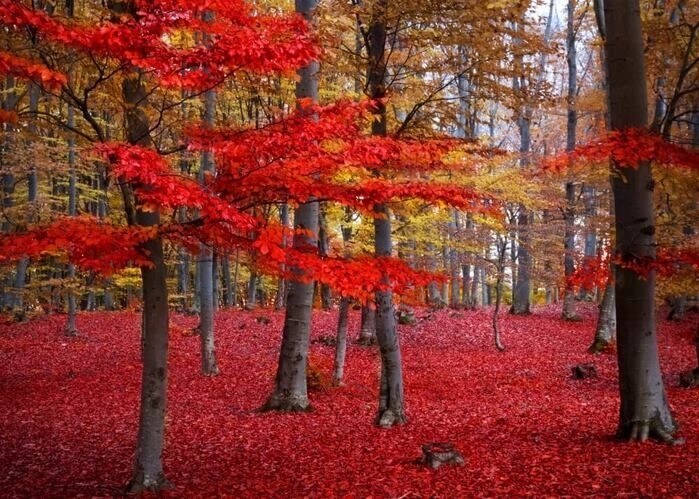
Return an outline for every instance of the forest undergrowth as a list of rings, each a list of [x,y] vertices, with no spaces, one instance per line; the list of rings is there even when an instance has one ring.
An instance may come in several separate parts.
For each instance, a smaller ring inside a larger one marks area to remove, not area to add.
[[[500,496],[649,497],[699,497],[699,390],[678,388],[679,372],[695,367],[693,336],[699,316],[692,312],[683,323],[659,323],[659,350],[670,402],[687,443],[681,446],[621,443],[613,440],[618,414],[618,392],[615,354],[586,354],[593,337],[595,310],[580,306],[584,322],[561,322],[559,308],[537,308],[531,317],[515,317],[504,313],[500,318],[506,352],[494,350],[489,311],[417,310],[418,324],[400,326],[406,382],[407,425],[387,430],[374,427],[379,373],[378,347],[349,346],[343,387],[330,387],[334,349],[326,340],[334,336],[338,312],[314,312],[311,355],[313,413],[295,414],[257,413],[272,389],[284,314],[267,310],[218,312],[216,324],[217,353],[222,374],[211,379],[200,375],[199,339],[191,334],[196,318],[176,315],[171,320],[170,380],[164,472],[176,487],[164,496],[191,497],[495,497]],[[63,336],[64,315],[45,316],[29,323],[0,325],[0,495],[7,497],[118,497],[130,476],[137,425],[140,378],[139,315],[128,312],[97,312],[78,315],[79,338]],[[465,466],[443,466],[434,471],[417,463],[423,443],[451,441],[464,456]],[[581,363],[594,363],[598,377],[574,380],[570,368]],[[349,320],[353,341],[358,333],[359,311],[353,311]]]

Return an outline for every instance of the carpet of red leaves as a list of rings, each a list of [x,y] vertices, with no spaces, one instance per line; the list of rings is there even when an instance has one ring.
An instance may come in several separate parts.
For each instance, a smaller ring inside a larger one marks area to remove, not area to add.
[[[387,430],[372,426],[377,403],[378,359],[376,349],[352,345],[348,351],[345,387],[314,390],[312,394],[313,414],[257,414],[271,388],[281,333],[282,314],[268,311],[222,311],[217,318],[218,359],[223,375],[209,379],[199,375],[198,338],[187,335],[195,321],[192,317],[173,316],[171,332],[171,362],[165,472],[176,488],[165,495],[183,497],[494,497],[498,496],[651,497],[699,497],[699,391],[677,388],[678,372],[694,367],[695,355],[690,339],[697,326],[697,314],[681,324],[660,324],[660,350],[669,399],[687,442],[684,446],[621,443],[613,440],[618,404],[615,356],[584,353],[592,338],[594,310],[584,309],[585,322],[563,323],[554,308],[541,308],[530,317],[501,316],[506,353],[495,351],[487,311],[442,311],[414,326],[401,326],[409,425]],[[82,337],[70,339],[61,334],[65,316],[51,316],[25,324],[0,326],[0,495],[4,497],[98,497],[119,495],[130,475],[135,438],[140,374],[138,316],[131,313],[84,313],[77,320]],[[415,464],[423,442],[450,441],[464,454],[466,466],[431,470]],[[312,345],[312,364],[330,377],[334,349],[317,342]],[[313,338],[335,335],[336,312],[315,312]],[[573,381],[570,367],[580,362],[593,362],[599,374],[596,379]],[[357,331],[358,312],[352,312],[351,331]],[[262,314],[272,319],[268,325],[255,320]]]

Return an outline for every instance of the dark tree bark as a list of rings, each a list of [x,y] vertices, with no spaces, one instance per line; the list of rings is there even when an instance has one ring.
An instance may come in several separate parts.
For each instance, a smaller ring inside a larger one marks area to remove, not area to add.
[[[574,255],[575,245],[575,217],[576,207],[575,184],[570,180],[565,184],[566,196],[564,250],[564,271],[566,279],[566,284],[561,319],[568,321],[577,321],[581,319],[577,314],[574,287],[570,281],[575,271]],[[568,70],[567,115],[567,134],[566,151],[574,151],[576,144],[577,112],[576,106],[577,84],[577,59],[575,21],[575,14],[576,0],[568,0],[567,7],[566,54]]]
[[[676,425],[667,401],[659,363],[656,337],[654,296],[655,290],[655,272],[651,270],[646,277],[642,277],[632,270],[621,266],[616,269],[617,344],[621,403],[618,432],[619,438],[643,441],[650,437],[665,441],[673,441],[672,433],[676,430]],[[610,122],[612,130],[622,130],[633,127],[645,127],[647,123],[647,104],[642,33],[638,0],[606,0],[604,7],[604,21],[606,28],[605,50],[607,65]],[[623,261],[655,258],[655,249],[653,209],[653,182],[649,163],[639,163],[636,168],[625,168],[615,172],[612,182],[615,206],[616,252]]]
[[[136,493],[146,490],[155,491],[171,487],[163,472],[162,457],[164,442],[168,371],[168,328],[169,322],[167,274],[162,237],[157,235],[142,244],[142,249],[146,251],[152,263],[151,267],[141,267],[143,302],[143,365],[139,417],[139,427],[133,475],[127,487],[128,493]],[[148,93],[137,71],[126,75],[122,83],[122,96],[125,106],[127,140],[131,144],[147,147],[152,146],[149,119],[143,107],[147,102]],[[133,187],[123,182],[122,191],[128,223],[146,227],[158,227],[161,214],[157,211],[142,211],[139,206],[138,198],[133,196]],[[135,8],[131,2],[114,2],[108,4],[116,13],[122,14]]]
[[[378,426],[387,427],[406,422],[404,407],[403,382],[401,355],[393,303],[392,291],[376,291],[376,335],[381,353],[381,372],[378,415],[376,419]],[[379,0],[373,4],[370,24],[366,37],[369,59],[367,78],[369,97],[376,100],[371,130],[373,136],[383,136],[387,135],[386,111],[383,99],[386,94],[386,73],[387,59],[386,52],[387,28],[386,24],[387,0]],[[375,254],[378,258],[392,255],[392,241],[390,212],[388,206],[384,204],[374,205],[374,210],[379,216],[374,219]]]
[[[307,283],[291,279],[289,283],[285,321],[274,391],[261,409],[265,411],[271,410],[297,412],[310,411],[311,407],[307,392],[307,365],[313,302],[314,282]],[[308,230],[307,234],[295,234],[293,241],[294,248],[307,251],[317,251],[318,239],[319,203],[315,201],[310,201],[295,209],[294,222],[295,228]],[[296,98],[311,98],[314,102],[318,102],[318,81],[317,76],[319,65],[317,61],[313,61],[299,70],[300,79],[296,87]],[[311,22],[318,0],[295,0],[296,10]],[[291,268],[293,274],[302,275],[303,270]]]
[[[287,283],[285,277],[281,277],[278,279],[277,294],[275,300],[275,309],[280,310],[286,306]],[[289,207],[287,203],[280,205],[280,223],[285,227],[289,227]],[[282,241],[282,247],[286,247],[287,243],[285,236]]]
[[[604,289],[602,301],[599,306],[599,311],[594,340],[592,345],[588,349],[588,353],[599,353],[605,350],[610,344],[616,340],[616,316],[615,293],[615,286],[611,278]],[[614,272],[612,267],[611,272]]]
[[[340,302],[338,317],[338,322],[336,340],[336,345],[333,374],[333,378],[332,382],[334,386],[339,386],[342,384],[347,344],[347,336],[349,312],[351,303],[351,299],[347,297],[343,297]],[[345,216],[341,228],[344,250],[344,254],[346,257],[350,256],[349,243],[352,237],[352,220],[353,214],[351,209],[348,206],[345,210]]]
[[[318,225],[319,229],[318,234],[318,245],[320,256],[327,256],[329,253],[329,244],[327,223],[325,209],[322,203],[319,207],[319,218]],[[326,311],[332,309],[332,295],[330,285],[323,283],[319,283],[321,303],[322,309]]]

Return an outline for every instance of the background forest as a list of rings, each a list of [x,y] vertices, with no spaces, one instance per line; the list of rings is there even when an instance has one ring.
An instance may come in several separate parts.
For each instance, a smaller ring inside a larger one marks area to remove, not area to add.
[[[695,2],[611,0],[456,2],[322,1],[127,0],[1,1],[0,304],[6,324],[0,327],[0,392],[6,420],[0,461],[9,467],[3,482],[14,495],[114,495],[137,439],[129,492],[174,488],[183,495],[201,489],[223,495],[313,495],[458,496],[512,494],[636,493],[694,495],[699,492],[680,471],[696,466],[696,428],[678,434],[695,416],[696,392],[675,385],[699,386],[697,213],[699,120],[699,7]],[[176,454],[217,460],[224,427],[247,452],[221,461],[236,469],[249,453],[273,453],[246,471],[182,470]],[[113,424],[119,437],[97,437],[105,471],[82,480],[76,449],[86,452],[76,431]],[[383,460],[409,478],[404,484],[378,463],[385,477],[339,476],[324,466],[343,460],[335,441],[349,441],[351,470]],[[507,465],[464,433],[492,443],[512,431],[516,435],[508,452],[538,463],[536,469]],[[423,465],[464,463],[474,468],[479,454],[491,454],[474,483],[458,465],[429,474],[413,459],[423,443]],[[662,451],[664,463],[638,473],[657,483],[646,492],[621,474]],[[609,470],[588,457],[589,445],[602,455],[626,462],[613,481],[596,480]],[[537,474],[568,452],[578,455],[583,473],[563,465],[559,479]],[[664,442],[663,451],[611,446],[609,421],[622,440]],[[48,428],[52,406],[72,429]],[[276,481],[273,470],[289,458],[294,471]],[[254,443],[265,428],[285,445]],[[576,416],[596,430],[573,437]],[[325,456],[305,466],[295,448]],[[455,443],[454,455],[437,456],[440,441]],[[551,397],[536,410],[523,401],[533,397]],[[569,436],[547,441],[547,427]],[[515,474],[533,474],[532,483],[521,485]],[[316,412],[287,419],[278,412]],[[58,451],[45,447],[52,436],[60,441]],[[34,488],[20,476],[37,474]]]

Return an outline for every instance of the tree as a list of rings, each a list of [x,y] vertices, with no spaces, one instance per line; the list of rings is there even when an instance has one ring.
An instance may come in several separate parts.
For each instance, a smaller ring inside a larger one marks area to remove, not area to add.
[[[297,279],[289,280],[284,326],[274,390],[261,410],[278,410],[294,412],[303,412],[311,409],[307,391],[307,365],[314,291],[314,282]],[[295,209],[294,226],[298,231],[294,236],[292,246],[299,251],[311,251],[317,248],[319,223],[319,204],[314,198]],[[312,61],[298,71],[300,79],[296,86],[297,99],[309,100],[314,103],[318,102],[318,79],[319,62]],[[318,0],[296,0],[295,4],[297,12],[310,22]],[[292,274],[301,275],[304,269],[291,268]]]
[[[671,442],[676,425],[666,398],[659,362],[656,335],[654,298],[655,284],[655,271],[651,269],[645,277],[634,269],[622,265],[616,272],[617,339],[620,392],[621,397],[618,436],[623,439],[644,441],[650,437]],[[646,127],[648,119],[643,44],[638,0],[607,0],[604,5],[605,42],[604,46],[607,66],[610,124],[612,131]],[[641,161],[625,169],[616,164],[612,184],[615,205],[616,253],[624,263],[655,258],[655,231],[653,209],[653,182],[649,161]]]

